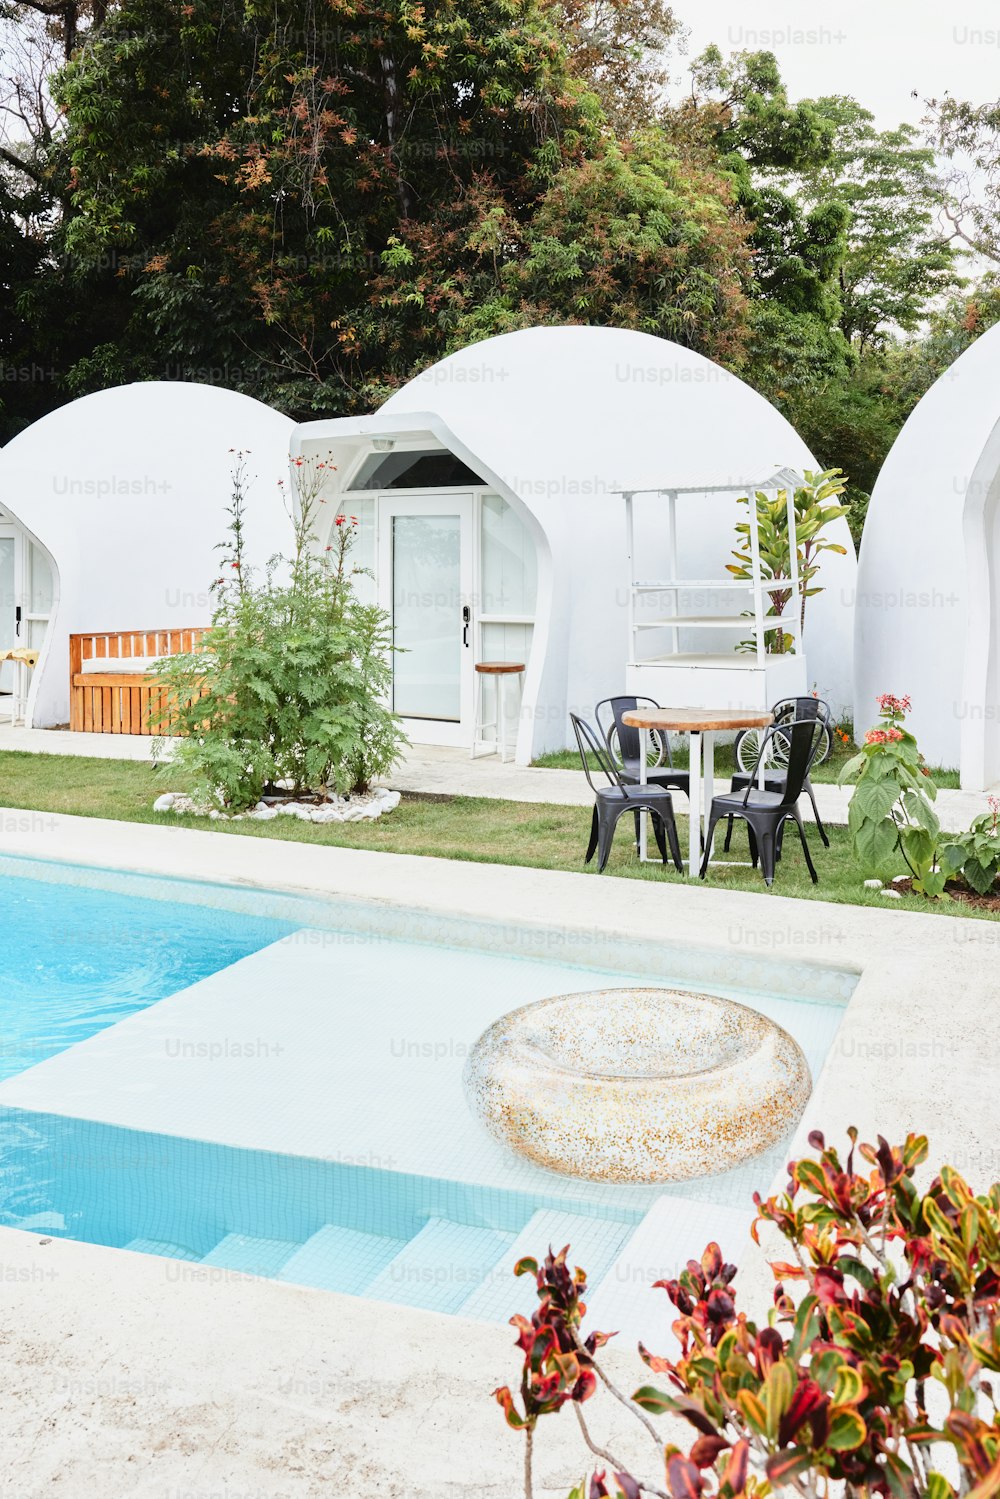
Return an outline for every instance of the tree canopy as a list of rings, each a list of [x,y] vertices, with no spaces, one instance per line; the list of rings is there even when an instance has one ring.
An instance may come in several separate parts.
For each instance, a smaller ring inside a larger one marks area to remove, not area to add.
[[[824,464],[851,474],[857,514],[900,422],[946,360],[993,320],[1000,298],[992,281],[964,290],[962,247],[1000,262],[1000,113],[995,106],[932,104],[925,138],[910,124],[880,131],[863,103],[840,95],[794,101],[768,51],[682,58],[683,16],[659,0],[239,0],[7,0],[0,32],[0,439],[71,396],[123,381],[159,378],[212,380],[255,395],[296,416],[364,410],[442,354],[494,333],[541,323],[584,322],[634,327],[682,342],[741,374],[785,410]],[[972,203],[940,163],[973,160],[984,190]]]

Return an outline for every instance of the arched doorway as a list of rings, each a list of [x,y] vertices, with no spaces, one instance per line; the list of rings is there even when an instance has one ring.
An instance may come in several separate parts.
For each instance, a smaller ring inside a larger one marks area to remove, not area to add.
[[[0,509],[0,650],[26,646],[41,651],[44,645],[55,605],[55,571],[47,552],[31,538],[10,512]],[[0,723],[23,721],[27,713],[30,690],[30,679],[27,668],[17,661],[2,661],[0,665]]]
[[[982,790],[1000,783],[1000,421],[993,430],[968,482],[963,520],[967,570],[965,658],[961,698],[953,705],[961,719],[961,783],[964,789]]]

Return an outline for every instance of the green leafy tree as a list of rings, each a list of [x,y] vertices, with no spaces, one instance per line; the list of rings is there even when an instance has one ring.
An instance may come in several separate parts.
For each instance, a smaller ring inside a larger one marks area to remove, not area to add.
[[[940,192],[932,149],[919,142],[917,131],[906,123],[892,130],[877,131],[871,113],[849,97],[821,99],[817,106],[836,127],[830,154],[822,163],[799,174],[797,197],[807,206],[840,203],[849,211],[845,251],[837,268],[841,330],[859,353],[888,340],[894,332],[914,333],[934,301],[958,282],[956,253],[936,224]]]
[[[942,99],[929,99],[924,121],[931,144],[938,152],[943,166],[938,206],[951,242],[1000,267],[1000,100],[976,104],[945,95]]]
[[[610,140],[585,160],[564,166],[554,177],[528,220],[521,225],[495,193],[463,206],[453,221],[401,235],[388,255],[369,335],[386,337],[383,320],[405,327],[408,346],[427,360],[433,358],[444,330],[447,348],[458,348],[477,338],[541,323],[579,322],[631,327],[668,337],[725,361],[739,363],[746,322],[746,288],[751,268],[744,229],[732,212],[727,181],[703,168],[682,163],[656,132],[649,132],[627,150]]]
[[[693,63],[691,96],[672,107],[665,120],[678,148],[732,176],[736,204],[750,225],[750,239],[754,260],[754,283],[750,314],[748,378],[781,406],[794,390],[844,372],[848,349],[839,328],[840,311],[838,273],[845,251],[849,211],[836,199],[808,204],[798,197],[790,178],[826,164],[834,148],[835,124],[815,101],[790,101],[773,53],[737,53],[728,60],[712,45]]]

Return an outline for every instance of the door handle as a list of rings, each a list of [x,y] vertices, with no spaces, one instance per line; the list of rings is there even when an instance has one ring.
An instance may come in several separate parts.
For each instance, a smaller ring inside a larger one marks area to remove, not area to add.
[[[21,633],[22,611],[22,605],[17,605],[15,609],[15,635],[19,638]]]
[[[469,647],[469,631],[471,620],[471,610],[469,606],[465,605],[462,610],[463,632],[463,646]]]

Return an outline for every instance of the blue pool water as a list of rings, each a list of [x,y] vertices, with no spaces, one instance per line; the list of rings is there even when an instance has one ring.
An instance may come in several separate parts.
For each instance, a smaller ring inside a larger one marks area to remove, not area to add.
[[[83,887],[0,875],[0,1081],[284,937],[294,928],[286,922],[176,900],[168,902]]]
[[[552,958],[527,929],[503,929],[502,939],[414,913],[404,919],[379,907],[255,891],[0,858],[0,1084],[0,1226],[162,1256],[167,1278],[209,1278],[239,1272],[487,1320],[505,1320],[517,1303],[510,1270],[517,1258],[569,1243],[596,1288],[659,1193],[657,1188],[596,1184],[553,1177],[506,1155],[470,1120],[461,1087],[461,1064],[477,1034],[506,1009],[545,995],[649,981],[720,992],[697,950],[671,949],[678,973],[654,972],[643,978],[619,970],[638,956],[631,941],[616,955],[603,939],[584,950],[591,968]],[[835,1035],[854,976],[804,964],[784,971],[784,990],[770,991],[771,968],[749,956],[739,976],[758,980],[758,992],[734,992],[795,1034],[817,1076]],[[749,1204],[752,1188],[766,1186],[781,1163],[781,1144],[742,1168],[684,1185],[684,1202]],[[208,1045],[246,1026],[267,1042],[264,1062],[212,1052]],[[115,1032],[115,1023],[172,995],[174,1002]],[[188,995],[177,993],[214,974],[219,977]],[[101,1031],[109,1032],[75,1053],[68,1049]]]
[[[613,1218],[584,1194],[571,1198],[483,1187],[367,1167],[229,1147],[14,1109],[0,1109],[0,1224],[50,1237],[63,1237],[170,1257],[169,1279],[207,1278],[238,1272],[488,1320],[507,1320],[516,1294],[511,1268],[519,1257],[569,1242],[596,1286],[643,1216],[641,1210],[620,1209]]]

